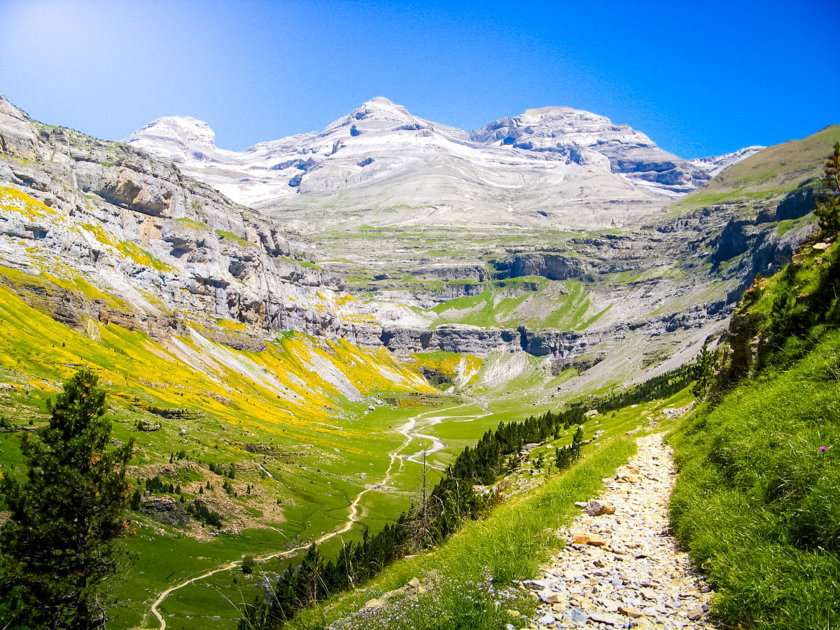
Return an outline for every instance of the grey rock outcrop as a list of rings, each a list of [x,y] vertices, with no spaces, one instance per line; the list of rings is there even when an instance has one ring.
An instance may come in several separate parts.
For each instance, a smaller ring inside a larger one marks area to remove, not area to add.
[[[330,331],[339,336],[347,325],[343,314],[353,311],[353,303],[341,309],[330,302],[343,283],[340,278],[311,264],[314,249],[310,241],[227,199],[212,188],[182,175],[176,167],[126,145],[99,141],[67,129],[40,125],[0,97],[0,141],[4,179],[28,196],[30,204],[46,204],[34,219],[19,211],[0,212],[0,233],[8,237],[0,242],[3,263],[36,275],[55,268],[83,277],[116,299],[109,301],[56,285],[50,295],[34,295],[37,283],[17,283],[21,293],[73,327],[81,328],[85,317],[114,322],[158,336],[183,331],[184,322],[204,325],[209,336],[242,347],[258,347],[271,331],[291,329],[316,334]],[[9,203],[22,203],[9,191]]]

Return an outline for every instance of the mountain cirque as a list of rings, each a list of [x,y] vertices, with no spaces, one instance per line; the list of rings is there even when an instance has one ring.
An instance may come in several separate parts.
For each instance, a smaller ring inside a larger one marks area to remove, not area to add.
[[[259,144],[240,154],[215,148],[212,129],[191,118],[161,118],[122,143],[101,142],[72,131],[37,123],[4,100],[0,101],[0,175],[9,201],[0,217],[0,251],[6,264],[31,274],[80,275],[118,303],[70,289],[45,298],[25,282],[9,281],[25,297],[78,329],[89,316],[165,336],[193,322],[212,338],[242,348],[257,348],[276,330],[294,330],[392,350],[402,355],[426,349],[487,355],[495,351],[522,351],[546,359],[553,374],[572,365],[585,374],[560,390],[639,377],[688,359],[708,335],[720,330],[737,294],[755,274],[779,267],[808,228],[808,183],[819,163],[790,175],[782,188],[703,201],[703,190],[721,183],[732,170],[762,162],[757,146],[714,159],[686,161],[661,150],[644,134],[600,116],[567,108],[546,108],[503,119],[470,133],[420,119],[379,97],[317,132]],[[34,211],[16,196],[21,192],[46,206]]]

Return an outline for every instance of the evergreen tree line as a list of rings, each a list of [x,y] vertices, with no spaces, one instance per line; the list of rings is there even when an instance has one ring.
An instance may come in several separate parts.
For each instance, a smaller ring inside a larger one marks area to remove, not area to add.
[[[616,392],[589,398],[585,402],[575,403],[588,409],[596,409],[602,413],[617,410],[632,405],[670,397],[688,386],[697,376],[697,366],[692,363],[683,365],[675,369],[652,378],[640,384]]]
[[[199,521],[218,528],[222,527],[222,518],[220,514],[207,507],[206,503],[198,499],[194,499],[192,503],[186,503],[185,511]]]
[[[158,475],[154,477],[146,480],[144,484],[147,491],[153,494],[156,493],[181,494],[181,488],[180,484],[176,485],[165,481]]]
[[[210,462],[208,465],[210,471],[218,475],[228,477],[231,479],[235,479],[235,464],[231,463],[227,466]]]
[[[390,564],[420,547],[428,547],[438,544],[455,532],[464,521],[478,518],[486,508],[490,499],[476,491],[474,485],[491,485],[502,470],[507,457],[521,453],[526,444],[543,442],[550,437],[558,438],[560,430],[585,422],[585,407],[574,407],[558,412],[550,412],[518,422],[500,423],[496,431],[488,430],[474,448],[465,448],[453,464],[446,469],[442,478],[417,508],[412,508],[402,513],[396,523],[387,525],[372,537],[365,531],[361,542],[351,542],[343,547],[334,561],[325,562],[318,548],[312,544],[298,567],[289,567],[270,588],[267,598],[258,597],[254,603],[246,606],[239,624],[240,630],[276,630],[310,603],[324,600],[330,595],[356,587],[373,577]],[[567,459],[566,467],[579,456],[583,438],[579,427],[570,446],[559,450]]]
[[[583,433],[581,427],[578,427],[569,446],[563,447],[557,447],[555,450],[555,464],[558,470],[561,472],[569,468],[580,456],[583,444]]]

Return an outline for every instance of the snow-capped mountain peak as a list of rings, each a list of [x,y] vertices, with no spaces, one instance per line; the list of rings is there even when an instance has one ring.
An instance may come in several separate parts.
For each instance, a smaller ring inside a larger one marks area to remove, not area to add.
[[[139,131],[134,135],[140,135],[151,138],[157,138],[171,140],[176,140],[185,144],[196,145],[210,147],[215,147],[215,133],[206,122],[187,116],[169,116],[157,119]]]
[[[215,145],[215,133],[206,122],[187,116],[166,116],[158,119],[131,135],[125,142],[159,155],[164,156],[175,162],[186,163],[195,160],[203,161],[216,158],[219,151]]]
[[[499,119],[471,133],[419,118],[385,97],[375,97],[327,126],[324,130],[257,144],[241,153],[215,148],[213,131],[205,123],[188,117],[163,117],[131,136],[127,141],[176,162],[187,173],[214,186],[237,202],[269,209],[340,204],[343,209],[404,207],[423,208],[447,208],[446,221],[473,221],[485,214],[490,222],[514,223],[525,220],[552,225],[619,225],[644,214],[691,190],[738,156],[689,162],[661,149],[646,134],[597,114],[568,107],[547,107],[528,110],[518,116]]]
[[[324,133],[328,134],[342,128],[346,128],[354,137],[367,132],[380,132],[390,130],[418,130],[430,126],[429,122],[414,116],[402,106],[394,103],[388,99],[380,96],[367,101],[347,115],[328,125]]]

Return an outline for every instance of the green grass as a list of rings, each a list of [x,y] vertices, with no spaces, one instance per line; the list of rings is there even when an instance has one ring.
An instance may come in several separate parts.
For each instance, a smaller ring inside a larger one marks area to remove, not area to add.
[[[796,186],[784,188],[779,188],[757,191],[751,191],[744,187],[740,187],[733,190],[723,192],[695,193],[678,202],[681,205],[696,205],[701,206],[731,201],[736,201],[752,199],[763,199],[783,194],[795,190]]]
[[[808,356],[787,372],[766,372],[758,379],[742,384],[713,409],[703,408],[693,415],[676,434],[675,439],[680,476],[673,498],[672,515],[675,530],[718,593],[714,602],[715,613],[726,627],[772,628],[823,629],[834,628],[840,613],[840,482],[840,333],[832,330]]]
[[[210,228],[206,223],[198,221],[185,217],[181,217],[176,219],[177,222],[188,226],[198,230],[209,230]]]
[[[314,351],[347,371],[347,378],[370,396],[399,397],[412,388],[390,389],[376,369],[380,366],[410,375],[385,353],[362,353],[345,342],[313,345],[301,334],[281,335],[261,353],[219,348],[226,357],[256,363],[259,374],[275,374],[293,387],[304,387],[299,405],[283,399],[247,376],[219,365],[206,373],[182,362],[143,333],[90,322],[94,340],[32,308],[5,287],[0,287],[0,383],[0,414],[16,424],[41,426],[46,420],[45,403],[77,366],[89,366],[100,375],[106,388],[116,440],[137,440],[136,477],[150,466],[166,465],[171,453],[184,449],[196,471],[178,470],[179,483],[195,483],[206,477],[219,489],[222,480],[208,471],[208,462],[240,465],[235,478],[241,496],[231,500],[233,509],[243,515],[264,514],[238,535],[220,535],[209,542],[197,542],[184,532],[137,513],[130,514],[139,532],[128,544],[142,559],[128,570],[114,627],[136,627],[155,593],[203,569],[238,559],[243,552],[258,555],[283,548],[289,541],[310,539],[345,522],[349,503],[366,484],[380,481],[389,462],[388,453],[404,441],[392,428],[425,409],[382,406],[365,415],[369,403],[349,401],[322,380],[304,358]],[[230,628],[230,620],[213,620],[216,613],[229,605],[220,594],[200,583],[168,599],[163,608],[178,615],[183,606],[181,598],[202,602],[202,628]],[[373,528],[396,517],[410,502],[413,496],[376,491],[366,494],[363,507],[370,515]],[[7,476],[21,474],[20,434],[0,432],[0,467]],[[52,287],[48,279],[6,273],[5,281],[17,286]],[[161,418],[150,409],[187,408],[195,415],[179,419]],[[424,406],[451,402],[425,386]],[[136,420],[163,425],[160,431],[142,432],[133,428]],[[249,453],[245,444],[259,444],[276,451]],[[281,513],[269,518],[266,510],[281,499]],[[278,481],[262,478],[256,462],[266,467]],[[245,483],[258,489],[256,495],[243,496]],[[410,491],[412,478],[406,471],[404,487]],[[220,489],[213,500],[229,500]],[[222,377],[227,387],[221,389],[216,378]],[[179,341],[192,347],[189,337]],[[91,287],[71,285],[78,291]]]
[[[515,328],[522,324],[531,329],[552,328],[563,330],[579,330],[587,328],[605,313],[607,309],[587,316],[590,310],[589,292],[583,283],[571,280],[559,282],[542,278],[527,277],[484,284],[484,291],[478,295],[460,297],[438,304],[430,310],[440,316],[433,326],[456,323],[488,328]]]
[[[252,246],[253,244],[248,241],[229,231],[221,230],[215,230],[216,234],[227,240],[234,242],[242,246]]]

